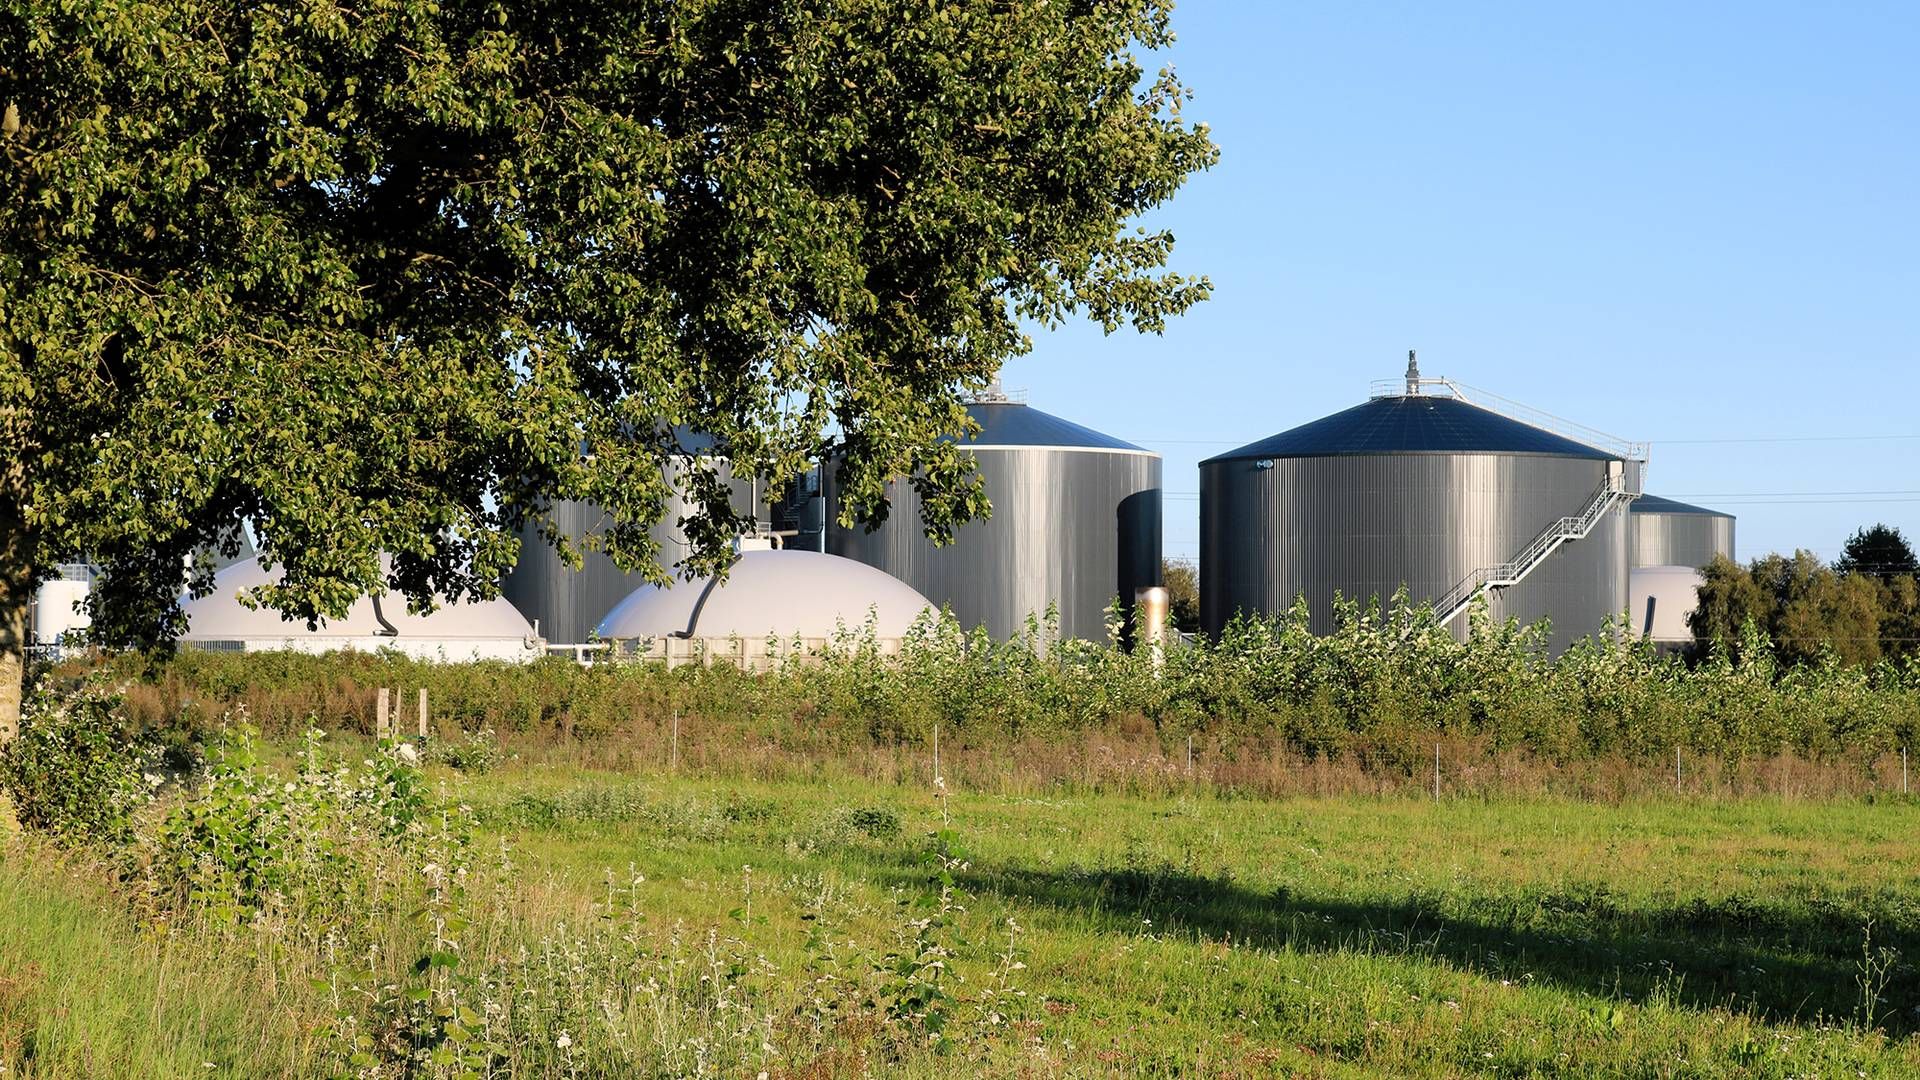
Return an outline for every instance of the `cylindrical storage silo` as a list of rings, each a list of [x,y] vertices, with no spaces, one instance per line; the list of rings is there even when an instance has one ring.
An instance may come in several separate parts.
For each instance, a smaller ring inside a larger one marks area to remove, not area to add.
[[[1050,604],[1058,606],[1060,636],[1096,640],[1105,638],[1105,610],[1117,597],[1130,606],[1136,590],[1161,583],[1161,456],[1018,402],[985,399],[968,407],[981,432],[963,445],[974,458],[991,505],[991,516],[958,527],[952,544],[938,548],[925,536],[919,502],[909,484],[896,481],[889,487],[890,517],[877,531],[841,526],[832,463],[823,469],[827,552],[860,561],[893,575],[952,612],[963,627],[983,626],[998,639],[1023,633],[1029,616],[1043,616]]]
[[[31,595],[27,621],[28,643],[35,646],[56,648],[66,643],[69,635],[76,635],[90,628],[91,617],[85,606],[97,573],[93,566],[86,564],[61,564],[56,576],[40,584]]]
[[[1288,610],[1297,594],[1306,597],[1315,633],[1333,630],[1335,592],[1363,603],[1377,596],[1384,602],[1404,583],[1415,603],[1438,599],[1479,570],[1511,562],[1555,523],[1595,508],[1605,489],[1638,490],[1639,463],[1451,396],[1409,394],[1384,396],[1201,463],[1201,584],[1202,628],[1216,634],[1237,613],[1273,616]],[[1627,599],[1626,516],[1616,495],[1584,538],[1562,544],[1516,583],[1487,594],[1494,618],[1553,619],[1551,643],[1556,651],[1624,613]],[[1463,614],[1451,624],[1462,635],[1469,622]]]
[[[1652,495],[1641,495],[1630,507],[1629,534],[1629,560],[1632,568],[1685,566],[1703,570],[1717,555],[1732,559],[1735,551],[1735,519],[1732,515]]]
[[[582,569],[570,568],[536,527],[528,526],[520,532],[521,550],[518,561],[503,579],[502,593],[524,615],[537,625],[539,635],[551,642],[565,644],[585,643],[611,608],[646,582],[640,574],[623,572],[601,551],[582,551]],[[651,533],[660,546],[658,561],[670,572],[691,551],[679,521],[698,512],[698,506],[679,496],[677,478],[691,459],[675,457],[667,467],[669,485],[676,489]],[[577,546],[583,537],[605,533],[613,524],[609,515],[598,506],[574,501],[556,503],[550,511],[555,527]],[[732,478],[724,461],[715,460],[714,466],[731,487],[734,509],[744,512],[754,501],[750,480]],[[683,435],[682,444],[691,454],[711,451],[712,440]]]

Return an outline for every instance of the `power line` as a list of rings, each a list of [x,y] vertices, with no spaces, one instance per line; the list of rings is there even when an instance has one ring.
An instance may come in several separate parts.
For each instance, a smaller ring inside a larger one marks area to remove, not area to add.
[[[1886,489],[1880,490],[1834,491],[1808,492],[1804,491],[1768,492],[1686,492],[1676,493],[1675,497],[1714,497],[1719,498],[1752,496],[1757,497],[1845,496],[1907,496],[1920,495],[1920,489]]]
[[[1885,435],[1838,435],[1717,438],[1665,439],[1649,440],[1657,444],[1667,445],[1776,443],[1824,442],[1900,441],[1920,439],[1920,434],[1889,434]]]
[[[1882,492],[1683,493],[1675,493],[1672,498],[1711,498],[1723,505],[1747,506],[1764,505],[1839,505],[1920,503],[1920,490],[1905,491],[1890,490]],[[1162,498],[1170,500],[1197,500],[1201,493],[1189,491],[1162,491]]]
[[[1826,442],[1859,442],[1920,440],[1920,434],[1881,434],[1877,435],[1827,435],[1657,439],[1646,440],[1655,446],[1688,445],[1716,445]],[[1237,446],[1249,440],[1133,437],[1129,440],[1137,443],[1166,445]]]
[[[1720,506],[1727,507],[1778,505],[1833,506],[1899,504],[1920,503],[1920,497],[1910,498],[1801,499],[1716,500]]]
[[[1200,439],[1137,438],[1128,440],[1137,443],[1149,443],[1165,445],[1215,445],[1232,446],[1241,444],[1244,440]]]

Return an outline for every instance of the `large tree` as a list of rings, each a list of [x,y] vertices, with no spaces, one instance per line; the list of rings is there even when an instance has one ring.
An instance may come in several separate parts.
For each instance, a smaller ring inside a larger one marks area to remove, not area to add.
[[[1772,597],[1756,580],[1752,570],[1722,555],[1715,555],[1709,565],[1703,568],[1696,607],[1688,616],[1689,626],[1701,647],[1719,646],[1736,653],[1742,640],[1744,627],[1749,622],[1762,629],[1769,628],[1773,609]]]
[[[1881,625],[1887,597],[1897,595],[1868,576],[1838,574],[1810,551],[1800,550],[1791,558],[1777,554],[1756,558],[1746,568],[1718,555],[1705,570],[1697,607],[1688,619],[1701,645],[1717,644],[1737,652],[1748,622],[1767,633],[1781,658],[1790,662],[1813,661],[1829,651],[1844,663],[1870,663],[1882,656]]]
[[[911,474],[934,534],[983,509],[964,457],[938,438],[965,428],[961,399],[1029,345],[1023,329],[1085,314],[1106,327],[1151,330],[1206,295],[1207,281],[1164,272],[1172,237],[1131,225],[1216,156],[1205,130],[1180,118],[1186,92],[1169,70],[1149,76],[1136,57],[1170,42],[1170,0],[505,0],[284,0],[0,0],[0,550],[0,726],[17,714],[23,611],[35,575],[80,557],[104,566],[94,626],[107,643],[156,642],[176,630],[183,559],[248,520],[282,581],[260,599],[298,619],[340,615],[356,596],[392,584],[417,599],[490,595],[517,553],[516,531],[563,497],[602,504],[617,523],[593,541],[623,566],[665,576],[646,531],[660,514],[676,428],[704,430],[778,484],[839,438],[849,520],[882,518],[886,479]],[[696,472],[695,571],[723,565],[735,522],[717,477]]]
[[[1888,583],[1898,576],[1920,574],[1920,560],[1900,530],[1880,523],[1856,531],[1844,546],[1842,554],[1835,562],[1835,570],[1842,574],[1866,574]]]

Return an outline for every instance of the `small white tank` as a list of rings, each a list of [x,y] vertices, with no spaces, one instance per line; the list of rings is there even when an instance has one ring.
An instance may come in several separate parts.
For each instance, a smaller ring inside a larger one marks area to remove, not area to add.
[[[213,592],[201,598],[182,597],[180,602],[189,620],[187,630],[178,639],[184,646],[223,651],[287,650],[314,653],[347,649],[363,651],[394,649],[419,659],[457,661],[480,659],[531,660],[544,652],[530,623],[505,599],[444,605],[425,615],[410,614],[404,594],[389,589],[377,602],[367,596],[356,600],[343,619],[327,621],[311,632],[303,621],[284,619],[277,610],[249,608],[238,599],[243,591],[278,580],[281,570],[264,571],[255,557],[238,562],[216,573]]]
[[[917,620],[934,606],[924,595],[885,572],[847,558],[810,551],[744,548],[724,581],[701,577],[664,588],[650,584],[637,588],[611,610],[596,628],[600,638],[638,642],[647,656],[669,662],[725,660],[750,668],[764,667],[798,643],[802,652],[822,650],[849,636],[871,636],[881,653],[895,653]]]
[[[1660,644],[1681,645],[1691,643],[1694,637],[1687,620],[1698,604],[1698,589],[1705,579],[1701,572],[1689,566],[1634,567],[1630,572],[1629,589],[1630,605],[1628,611],[1630,632],[1636,637],[1649,639]]]
[[[75,576],[64,576],[44,583],[35,592],[29,627],[29,643],[38,646],[58,646],[65,643],[69,634],[87,629],[90,625],[90,617],[82,607],[90,591],[91,581]]]

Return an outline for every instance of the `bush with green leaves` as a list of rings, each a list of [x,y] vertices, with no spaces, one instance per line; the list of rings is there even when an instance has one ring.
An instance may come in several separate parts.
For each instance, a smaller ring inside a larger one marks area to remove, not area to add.
[[[469,728],[564,733],[589,740],[681,724],[797,754],[929,741],[936,726],[954,741],[976,747],[1146,728],[1171,748],[1196,735],[1218,749],[1354,761],[1403,774],[1430,759],[1436,738],[1472,742],[1494,752],[1521,751],[1553,762],[1670,759],[1676,748],[1734,758],[1793,753],[1820,760],[1875,757],[1920,745],[1920,656],[1850,666],[1829,652],[1800,663],[1786,661],[1762,629],[1749,624],[1738,644],[1689,658],[1659,652],[1607,626],[1555,657],[1547,651],[1547,627],[1494,622],[1479,608],[1464,642],[1403,596],[1382,604],[1339,603],[1333,632],[1313,634],[1303,606],[1270,618],[1238,618],[1217,637],[1167,649],[1162,665],[1112,642],[1061,640],[1049,618],[1008,642],[930,616],[911,629],[897,655],[884,654],[863,631],[850,630],[816,651],[788,648],[773,669],[749,674],[723,664],[668,669],[654,662],[430,664],[401,657],[183,654],[138,689],[144,720],[163,724],[187,711],[250,705],[256,715],[290,735],[313,714],[359,723],[370,707],[372,686],[426,686],[441,717]]]
[[[499,764],[503,757],[498,738],[491,727],[484,727],[471,732],[463,732],[458,739],[429,740],[424,758],[427,762],[442,764],[459,771],[475,774],[487,773]]]
[[[1000,1044],[1021,992],[1009,980],[1018,967],[1011,936],[994,950],[994,976],[976,991],[947,970],[956,955],[982,952],[959,940],[952,920],[960,910],[954,833],[942,831],[919,889],[903,889],[888,933],[852,932],[866,912],[816,881],[760,876],[742,866],[737,901],[719,929],[650,928],[639,902],[644,877],[635,869],[620,880],[609,870],[605,899],[584,909],[534,907],[505,841],[484,851],[475,842],[476,816],[436,791],[392,742],[360,761],[329,758],[320,732],[308,731],[289,766],[278,765],[242,716],[210,738],[198,777],[165,793],[165,813],[143,815],[117,881],[139,916],[199,944],[244,954],[277,986],[310,988],[327,1074],[352,1077],[758,1075],[788,1058],[812,1059],[856,1036],[894,1062],[961,1045],[983,1054]],[[771,822],[777,804],[734,792],[699,800],[645,798],[641,787],[558,793],[540,810],[554,821],[643,817],[662,838],[713,838],[733,824]],[[819,1024],[792,1025],[797,1002],[746,930],[808,908],[790,930],[813,935],[827,916],[841,924],[826,947],[842,966],[806,1000],[823,1007]],[[875,836],[898,833],[899,813],[885,807],[856,807],[841,814],[848,829]]]
[[[89,682],[71,694],[37,693],[28,705],[18,737],[0,748],[0,783],[11,799],[16,818],[25,827],[47,833],[66,843],[121,843],[132,837],[134,814],[148,802],[153,788],[161,784],[159,749],[133,734],[120,710],[121,696],[100,684]]]
[[[209,744],[204,771],[187,797],[177,802],[156,829],[146,851],[149,880],[160,893],[220,923],[241,924],[269,914],[298,917],[317,929],[331,925],[346,907],[368,904],[367,883],[373,876],[361,862],[388,849],[404,857],[416,843],[430,804],[420,770],[402,760],[394,744],[384,744],[357,769],[328,761],[321,752],[321,733],[308,731],[298,756],[298,768],[289,776],[268,768],[260,760],[255,731],[244,724],[224,730]]]

